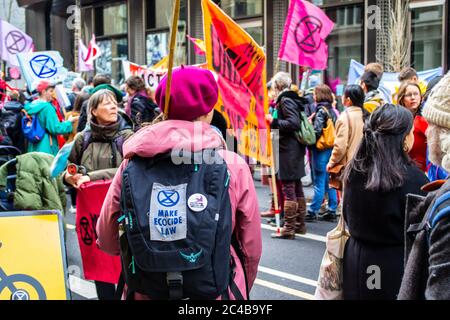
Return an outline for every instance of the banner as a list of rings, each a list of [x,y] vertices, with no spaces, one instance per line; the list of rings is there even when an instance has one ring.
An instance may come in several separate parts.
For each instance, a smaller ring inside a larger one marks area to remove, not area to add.
[[[111,256],[100,250],[96,243],[97,239],[96,225],[99,217],[103,202],[110,186],[111,180],[99,181],[87,183],[81,186],[77,193],[76,214],[76,227],[82,260],[85,280],[95,280],[104,282],[117,284],[121,270],[121,262],[119,256]]]
[[[283,37],[279,53],[279,59],[302,66],[307,66],[317,70],[323,70],[327,68],[328,58],[328,47],[325,40],[335,25],[322,10],[308,1],[296,0],[292,0],[290,6],[284,29]]]
[[[0,300],[69,300],[70,296],[67,286],[67,275],[66,256],[63,232],[63,217],[58,211],[19,211],[17,212],[0,212]]]
[[[78,50],[78,72],[86,72],[93,71],[94,69],[94,65],[92,64],[87,63],[88,48],[84,45],[81,39],[79,39]]]
[[[206,50],[204,41],[200,39],[194,38],[188,35],[187,34],[187,38],[194,44],[194,48],[195,54],[204,56]]]
[[[167,70],[160,69],[158,70],[153,70],[150,68],[143,67],[128,61],[122,61],[124,71],[125,79],[129,78],[131,76],[135,75],[140,76],[144,79],[146,86],[150,88],[155,91],[164,76],[167,72]]]
[[[67,75],[68,71],[67,69],[63,67],[63,59],[58,51],[42,51],[38,52],[35,52],[17,55],[21,70],[24,77],[30,90],[35,90],[37,84],[42,80],[47,80],[54,83],[63,82]]]
[[[399,73],[393,73],[385,72],[380,82],[380,88],[379,90],[383,95],[384,100],[391,102],[392,98],[391,94],[395,92],[399,84],[398,77]],[[364,66],[358,62],[352,59],[350,64],[348,76],[348,84],[359,84],[359,80],[364,72]],[[417,72],[420,81],[422,81],[426,84],[434,78],[443,74],[443,67]]]
[[[7,61],[11,65],[15,66],[19,66],[19,63],[17,59],[17,54],[22,53],[27,53],[33,50],[33,42],[32,38],[22,31],[14,26],[3,20],[0,20],[0,59]]]
[[[268,112],[268,101],[266,83],[266,57],[262,48],[236,23],[229,17],[215,4],[209,0],[202,0],[202,5],[206,51],[206,57],[208,68],[217,74],[221,100],[216,108],[225,118],[229,126],[234,130],[238,143],[238,151],[243,154],[255,158],[265,165],[271,165],[270,152],[271,147],[270,138],[270,131],[264,117]]]

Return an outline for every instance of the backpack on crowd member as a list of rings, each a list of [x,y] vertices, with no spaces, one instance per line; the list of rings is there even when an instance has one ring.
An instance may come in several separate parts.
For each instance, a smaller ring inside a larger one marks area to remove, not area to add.
[[[311,124],[306,115],[305,112],[300,112],[300,130],[296,132],[296,137],[301,144],[308,146],[314,145],[316,142],[316,137],[313,125]]]
[[[421,300],[425,299],[425,293],[429,276],[429,253],[430,237],[431,233],[439,221],[446,217],[450,216],[450,190],[448,183],[443,186],[444,189],[431,192],[425,197],[409,194],[407,197],[405,234],[405,273],[400,290],[398,298],[401,300]]]
[[[327,118],[326,125],[323,129],[322,133],[319,139],[317,140],[316,145],[317,149],[321,151],[333,148],[336,135],[335,127],[331,116],[328,110],[324,107],[320,108],[327,114]]]
[[[133,121],[135,125],[135,130],[139,129],[143,123],[147,123],[153,121],[156,116],[155,110],[158,106],[152,102],[148,97],[138,95],[133,98],[131,103],[132,105],[131,112],[131,116]]]
[[[228,191],[230,177],[226,164],[214,150],[205,150],[183,159],[181,166],[167,153],[150,159],[134,156],[123,173],[122,192],[121,196],[120,241],[122,264],[122,276],[128,288],[127,297],[132,297],[135,292],[148,296],[152,299],[215,299],[219,297],[228,299],[228,286],[236,299],[243,299],[234,281],[235,271],[235,264],[230,253],[230,243],[236,244],[232,235],[232,211]],[[200,164],[192,159],[207,158]],[[240,247],[233,245],[239,257]]]
[[[22,128],[24,135],[24,136],[28,141],[32,143],[36,143],[40,142],[43,138],[46,132],[44,128],[42,126],[39,120],[38,114],[31,115],[31,116],[24,110],[22,110],[22,111],[24,115],[22,119]]]

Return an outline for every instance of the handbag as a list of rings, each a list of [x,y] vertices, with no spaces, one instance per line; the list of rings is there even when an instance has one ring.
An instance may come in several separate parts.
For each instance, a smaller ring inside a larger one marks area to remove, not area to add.
[[[327,114],[328,116],[326,127],[323,128],[322,134],[316,144],[317,149],[321,151],[333,148],[334,144],[335,137],[336,135],[334,125],[331,117],[327,109],[323,108]]]
[[[343,188],[343,182],[342,182],[345,165],[339,164],[341,165],[337,165],[332,168],[328,170],[329,176],[329,187],[341,191]],[[349,135],[351,138],[352,132],[352,128],[350,118],[348,114],[348,111],[344,112],[346,113],[349,129]],[[347,156],[346,154],[345,163],[347,163]]]
[[[341,215],[338,224],[336,228],[327,233],[326,240],[326,249],[322,261],[314,297],[317,300],[343,300],[343,260],[345,245],[350,235],[346,229],[343,215]]]
[[[313,126],[309,121],[305,113],[301,111],[300,116],[300,130],[295,132],[296,137],[299,142],[304,145],[309,146],[314,145],[316,142],[316,136],[315,131]]]

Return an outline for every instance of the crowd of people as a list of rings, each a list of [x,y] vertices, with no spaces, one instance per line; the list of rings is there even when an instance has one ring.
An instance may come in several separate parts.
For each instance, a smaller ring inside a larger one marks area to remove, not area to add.
[[[194,67],[174,69],[168,114],[162,113],[167,98],[164,78],[155,93],[149,91],[141,77],[131,76],[121,89],[114,87],[107,75],[99,74],[87,82],[75,78],[69,98],[71,104],[66,109],[60,106],[55,96],[55,84],[42,80],[36,87],[36,98],[13,92],[1,111],[1,144],[15,147],[22,153],[56,155],[65,144],[74,143],[67,162],[85,169],[74,174],[66,170],[60,178],[72,196],[72,205],[76,204],[76,191],[85,183],[101,180],[112,180],[97,224],[98,246],[110,255],[121,255],[124,267],[122,277],[125,281],[124,298],[147,299],[191,297],[200,298],[246,299],[255,280],[262,249],[261,217],[274,218],[280,208],[283,228],[271,236],[276,239],[295,239],[296,234],[307,234],[307,224],[321,220],[335,222],[341,213],[351,236],[346,245],[343,262],[343,290],[345,299],[450,299],[450,217],[433,212],[448,210],[450,200],[438,201],[449,192],[450,152],[450,73],[424,84],[411,67],[399,73],[399,85],[392,94],[380,84],[384,69],[378,63],[367,64],[358,84],[347,85],[339,102],[329,86],[319,83],[305,94],[296,88],[288,73],[278,72],[269,83],[270,113],[266,115],[267,124],[279,133],[279,152],[275,154],[276,176],[270,210],[260,213],[251,170],[243,157],[227,149],[226,121],[214,108],[219,98],[217,82],[210,71]],[[416,243],[405,253],[407,194],[421,195],[427,198],[413,210],[418,216],[416,223],[430,215],[434,218],[425,236],[427,244],[419,255]],[[199,152],[223,160],[222,166],[197,163],[176,167],[171,166],[166,155],[179,153],[180,146],[190,154],[182,154],[183,160]],[[382,270],[382,287],[373,291],[366,285],[367,267],[377,265]],[[113,299],[116,292],[116,284],[95,281],[99,299]],[[309,165],[315,194],[308,205],[301,179],[305,176],[305,163]],[[302,122],[309,123],[316,143],[307,145],[301,138]],[[42,136],[30,137],[23,130],[24,119],[42,128]],[[209,213],[201,221],[193,212]],[[162,224],[176,223],[178,228],[164,228]],[[176,208],[168,213],[162,209],[172,206]],[[280,207],[275,207],[275,193]]]

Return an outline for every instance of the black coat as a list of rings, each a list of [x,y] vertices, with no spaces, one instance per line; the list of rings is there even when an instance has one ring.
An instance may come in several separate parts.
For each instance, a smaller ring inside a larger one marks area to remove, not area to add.
[[[155,110],[157,107],[157,105],[151,101],[151,99],[143,95],[137,94],[131,102],[131,118],[135,126],[135,131],[138,131],[143,123],[148,123],[153,121],[156,116]]]
[[[279,158],[275,148],[275,161],[279,160],[278,178],[281,180],[288,181],[298,180],[305,176],[304,164],[305,150],[305,146],[300,143],[294,133],[300,129],[300,112],[304,111],[304,107],[307,103],[306,100],[298,96],[298,94],[292,91],[284,92],[278,97],[276,107],[278,111],[278,119],[273,120],[271,127],[279,130]]]
[[[352,173],[349,181],[344,188],[344,194],[343,211],[351,236],[346,245],[344,255],[343,278],[344,299],[352,300],[357,299],[385,299],[394,300],[398,294],[404,269],[404,229],[406,198],[407,193],[424,194],[419,188],[429,182],[423,172],[411,163],[407,168],[407,177],[404,185],[390,192],[376,192],[365,190],[366,177],[360,173]],[[378,273],[370,269],[371,266],[376,266],[380,272],[381,289],[369,290],[367,283],[374,283],[370,277]]]

